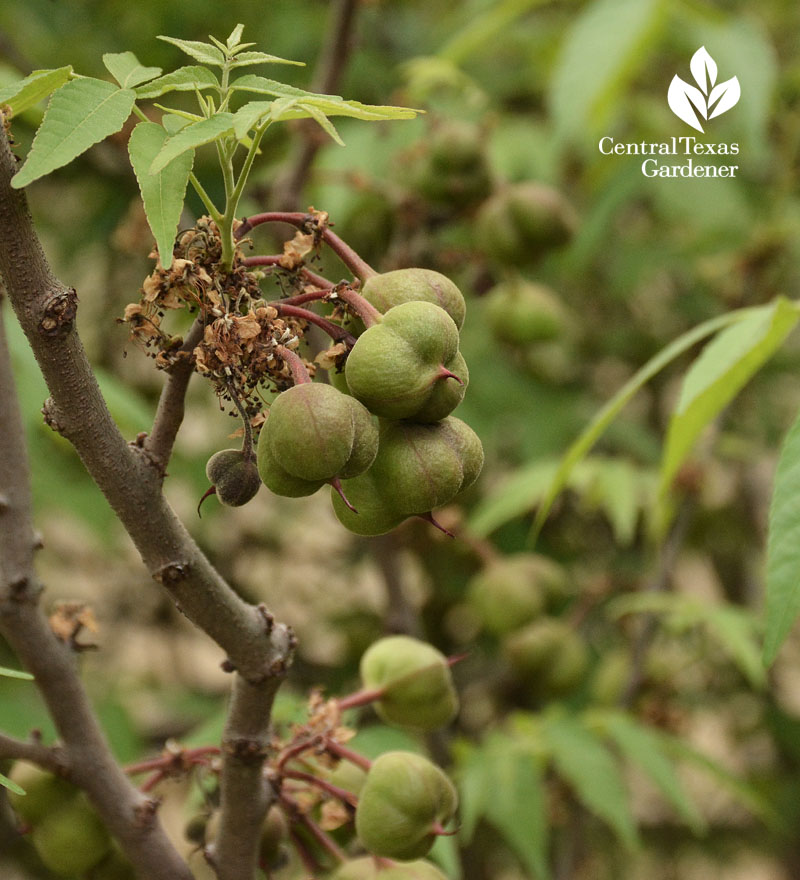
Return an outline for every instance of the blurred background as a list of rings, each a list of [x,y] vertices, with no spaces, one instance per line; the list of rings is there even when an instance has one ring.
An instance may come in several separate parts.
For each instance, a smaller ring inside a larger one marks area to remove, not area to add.
[[[679,360],[637,395],[573,476],[529,554],[532,519],[561,453],[604,402],[676,336],[716,314],[797,294],[799,277],[800,7],[792,3],[685,0],[465,0],[329,2],[290,0],[240,4],[30,0],[0,5],[0,86],[38,69],[72,64],[79,73],[105,78],[101,54],[132,50],[144,64],[171,69],[184,63],[178,49],[153,37],[224,38],[239,20],[258,48],[308,65],[270,69],[265,75],[366,102],[424,108],[413,122],[336,121],[345,149],[301,125],[277,126],[267,134],[242,212],[313,205],[330,213],[337,232],[379,271],[416,265],[437,269],[458,282],[469,304],[461,344],[472,378],[458,415],[482,437],[487,461],[480,481],[439,517],[460,536],[452,541],[420,521],[381,538],[357,539],[335,521],[326,492],[304,500],[272,497],[266,489],[241,510],[223,509],[211,498],[197,518],[208,456],[230,445],[236,423],[222,412],[210,388],[195,376],[166,487],[169,499],[219,570],[251,601],[264,602],[299,633],[299,655],[276,711],[282,725],[302,716],[310,686],[338,695],[358,688],[358,657],[380,634],[405,631],[467,658],[454,668],[463,708],[453,728],[430,742],[384,727],[366,710],[355,743],[368,755],[396,746],[430,751],[462,786],[462,834],[439,841],[434,855],[453,879],[787,880],[800,872],[800,639],[791,639],[768,676],[760,663],[765,527],[778,444],[800,405],[798,342],[792,337],[705,436],[677,481],[677,522],[663,547],[648,538],[663,432],[691,356]],[[95,611],[98,649],[82,655],[83,675],[119,759],[128,763],[158,751],[168,737],[193,746],[214,743],[221,732],[228,684],[218,649],[183,620],[152,583],[118,522],[67,443],[45,426],[39,413],[47,391],[18,328],[8,321],[30,452],[46,601],[85,600]],[[150,427],[163,378],[116,322],[152,268],[150,236],[125,151],[127,129],[28,191],[40,234],[57,275],[80,292],[79,327],[112,413],[129,439]],[[636,156],[603,156],[597,141],[659,142],[690,133],[708,142],[739,143],[739,156],[702,158],[702,164],[739,164],[735,179],[645,178]],[[672,115],[665,96],[674,73],[689,80],[689,59],[701,45],[716,59],[720,81],[737,75],[743,92],[737,106],[697,134]],[[0,679],[0,728],[16,736],[53,731],[31,684]],[[50,877],[6,827],[0,834],[0,874],[21,878]],[[197,793],[166,784],[164,815],[176,839],[197,804]],[[337,15],[351,5],[350,44],[333,67],[324,61]],[[12,132],[24,154],[44,106],[15,119]],[[211,152],[199,150],[194,170],[213,195],[219,193]],[[320,270],[334,281],[346,276],[342,266],[325,254]],[[258,253],[276,250],[263,227],[253,235]],[[202,212],[190,194],[184,227]],[[0,642],[0,666],[16,662]],[[291,863],[276,877],[303,877]]]

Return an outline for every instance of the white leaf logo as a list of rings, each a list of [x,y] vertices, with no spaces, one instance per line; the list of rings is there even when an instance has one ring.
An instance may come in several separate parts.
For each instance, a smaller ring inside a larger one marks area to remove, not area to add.
[[[730,109],[739,101],[741,90],[737,76],[716,85],[718,69],[715,61],[703,46],[695,52],[690,62],[690,70],[698,87],[690,85],[675,74],[668,90],[668,104],[675,115],[702,134],[704,130],[699,118],[710,119],[720,115]]]

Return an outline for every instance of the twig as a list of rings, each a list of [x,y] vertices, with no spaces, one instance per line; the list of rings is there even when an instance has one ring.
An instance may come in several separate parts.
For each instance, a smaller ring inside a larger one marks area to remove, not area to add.
[[[319,327],[334,340],[344,342],[351,348],[355,343],[357,338],[342,327],[309,310],[279,301],[270,304],[277,310],[280,315],[292,316],[306,321]]]
[[[173,445],[184,416],[184,406],[186,391],[194,369],[192,353],[203,337],[203,322],[198,319],[191,328],[180,350],[183,355],[170,370],[160,397],[152,429],[144,447],[154,462],[164,475],[171,456]]]
[[[368,772],[372,762],[364,756],[348,748],[333,740],[325,739],[325,748],[330,754],[348,761]]]
[[[361,258],[358,254],[327,226],[319,226],[313,214],[298,212],[263,212],[244,219],[237,229],[235,234],[236,240],[240,239],[255,227],[267,223],[286,223],[307,232],[318,232],[324,241],[353,273],[363,281],[377,274],[375,270]]]
[[[75,655],[68,645],[56,638],[37,602],[42,589],[33,566],[33,551],[37,543],[31,513],[29,475],[23,428],[11,371],[11,363],[0,309],[0,448],[0,483],[5,501],[0,510],[0,632],[24,665],[32,674],[63,742],[71,781],[84,789],[108,828],[139,872],[152,880],[191,880],[191,873],[168,839],[155,813],[156,805],[133,787],[114,760],[78,676]],[[5,204],[0,204],[0,217],[6,218]]]
[[[57,775],[69,778],[70,774],[69,759],[65,749],[60,746],[47,746],[40,742],[34,741],[23,741],[0,733],[0,759],[24,760],[34,764]]]
[[[307,384],[312,381],[304,362],[295,352],[279,344],[275,350],[276,354],[288,365],[295,385]]]
[[[359,4],[357,0],[335,0],[331,3],[329,17],[325,31],[327,38],[320,54],[312,81],[312,91],[328,94],[334,93],[351,54],[353,43],[355,15]],[[303,127],[303,142],[293,163],[281,177],[274,187],[274,202],[280,208],[290,209],[296,206],[314,159],[323,142],[314,129]]]
[[[287,770],[283,772],[284,777],[295,780],[302,781],[319,788],[329,794],[333,797],[351,806],[356,806],[358,800],[355,794],[331,783],[312,774],[301,771]]]
[[[235,672],[233,711],[237,713],[236,728],[267,735],[271,701],[290,661],[294,642],[290,630],[239,597],[211,565],[162,496],[160,474],[145,451],[127,445],[108,411],[74,325],[78,297],[53,276],[36,235],[24,195],[9,185],[17,166],[4,133],[0,137],[0,273],[15,311],[52,395],[47,409],[52,423],[75,446],[85,466],[123,523],[153,578],[163,586],[183,613],[227,652],[226,668]],[[37,679],[82,783],[108,824],[142,874],[153,880],[191,877],[156,823],[151,821],[152,803],[134,790],[110,755],[74,671],[74,660],[61,643],[55,641],[40,611],[29,602],[12,602],[3,622],[10,644]],[[261,773],[249,773],[236,781],[237,800],[223,794],[223,825],[252,829],[253,802],[266,809],[256,796]],[[19,576],[32,580],[30,562],[18,573],[20,549],[34,544],[29,534],[0,528],[11,555],[4,574],[11,593]],[[254,880],[256,863],[237,875],[235,880]],[[259,693],[260,699],[236,700],[237,691]],[[3,442],[7,440],[12,422],[1,417]],[[15,521],[29,522],[29,507],[20,515],[15,511]],[[14,460],[23,475],[27,471],[8,451],[3,460]],[[232,782],[231,774],[223,773],[223,788]],[[254,849],[256,830],[253,841],[242,848],[248,853]]]

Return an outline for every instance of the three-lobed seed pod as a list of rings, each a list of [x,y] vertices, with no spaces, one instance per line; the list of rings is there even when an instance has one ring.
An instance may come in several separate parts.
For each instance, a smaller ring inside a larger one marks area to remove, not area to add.
[[[334,510],[341,523],[356,534],[373,535],[385,533],[410,516],[423,515],[451,501],[478,478],[483,464],[483,450],[479,438],[465,423],[453,416],[432,424],[385,420],[381,422],[378,452],[372,467],[358,478],[343,481],[343,491],[358,513],[349,510],[337,493],[332,493]]]
[[[409,419],[419,422],[436,422],[446,417],[462,401],[469,379],[466,363],[460,353],[458,328],[446,310],[430,302],[412,301],[395,306],[388,310],[380,323],[373,325],[360,336],[347,359],[345,370],[346,381],[351,394],[377,416],[393,419]]]
[[[458,799],[455,787],[441,769],[422,756],[408,752],[394,751],[382,754],[372,764],[359,797],[355,818],[357,836],[366,849],[378,856],[408,861],[423,858],[429,851],[443,827],[455,815]]]
[[[302,383],[282,392],[272,405],[268,419],[259,436],[257,455],[259,474],[265,485],[277,494],[292,497],[311,495],[330,480],[352,478],[366,471],[372,463],[378,451],[378,430],[369,412],[361,403],[331,386],[318,383]]]
[[[381,691],[381,696],[375,703],[376,712],[387,722],[428,731],[442,727],[452,721],[458,710],[458,698],[453,684],[450,666],[446,657],[434,647],[417,639],[403,635],[382,638],[367,650],[361,659],[360,672],[364,687]]]
[[[562,337],[568,331],[570,320],[567,311],[554,291],[543,285],[520,278],[496,284],[484,297],[487,323],[495,336],[501,341],[517,346],[523,346],[539,342],[548,342]]]
[[[229,449],[214,453],[206,465],[206,474],[214,489],[216,496],[222,504],[235,507],[244,505],[256,495],[261,485],[261,481],[255,462],[240,450]]]

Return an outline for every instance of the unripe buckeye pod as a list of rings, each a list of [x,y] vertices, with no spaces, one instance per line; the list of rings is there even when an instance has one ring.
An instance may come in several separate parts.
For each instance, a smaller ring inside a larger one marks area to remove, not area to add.
[[[245,456],[241,450],[229,449],[215,453],[208,461],[206,467],[206,475],[214,487],[216,496],[222,504],[235,507],[244,505],[256,495],[261,485],[261,481],[255,462]]]
[[[520,346],[551,340],[561,337],[568,330],[569,318],[567,312],[554,291],[543,285],[519,278],[496,284],[484,297],[487,321],[492,332],[501,341]]]
[[[361,658],[360,671],[365,689],[382,690],[382,696],[374,704],[378,714],[389,723],[431,731],[448,724],[458,712],[458,699],[453,685],[450,666],[446,657],[433,646],[409,636],[398,635],[384,638],[372,645]]]
[[[8,777],[25,791],[24,796],[7,789],[6,794],[10,804],[20,818],[29,825],[34,826],[45,816],[78,795],[79,789],[67,781],[26,761],[16,761]]]
[[[423,268],[406,268],[387,272],[369,277],[364,283],[360,291],[361,295],[383,314],[396,306],[407,302],[424,301],[437,305],[449,314],[459,331],[463,325],[466,311],[465,299],[458,287],[446,276],[436,271]]]
[[[458,349],[458,328],[445,310],[431,303],[414,301],[400,304],[388,310],[381,322],[372,326],[359,337],[346,362],[345,375],[350,392],[372,412],[384,418],[413,420],[419,422],[435,422],[446,417],[463,399],[469,377],[465,362]]]
[[[453,818],[459,801],[455,788],[443,771],[427,759],[415,753],[396,751],[383,754],[373,762],[360,795],[355,816],[356,832],[363,846],[375,855],[408,861],[422,858],[431,848],[442,827]]]
[[[109,833],[82,793],[47,814],[33,827],[30,838],[40,858],[47,868],[60,876],[71,877],[84,874],[100,862],[110,851],[112,842]]]

